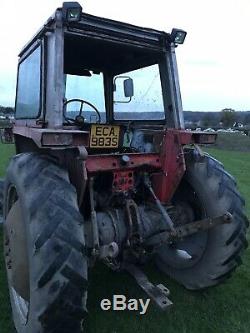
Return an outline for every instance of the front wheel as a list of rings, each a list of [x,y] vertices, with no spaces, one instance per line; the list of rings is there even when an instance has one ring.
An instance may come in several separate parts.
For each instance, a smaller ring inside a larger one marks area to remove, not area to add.
[[[215,285],[227,279],[240,263],[243,250],[247,247],[246,232],[249,223],[244,213],[244,201],[237,189],[235,181],[224,169],[223,165],[209,155],[205,155],[202,160],[196,161],[194,157],[187,158],[187,169],[184,177],[173,199],[172,217],[176,224],[184,224],[207,217],[214,217],[219,216],[228,211],[233,215],[233,222],[230,224],[226,224],[215,227],[207,231],[199,232],[180,241],[170,247],[165,245],[159,248],[156,257],[156,263],[159,269],[189,289],[200,289]],[[185,251],[186,256],[181,256],[177,254],[177,249]],[[192,155],[192,150],[186,156]]]
[[[86,308],[86,300],[87,262],[84,250],[83,218],[78,210],[76,191],[69,181],[67,172],[51,162],[48,158],[31,153],[27,153],[14,156],[8,168],[5,182],[4,197],[4,243],[5,257],[11,304],[14,323],[18,333],[77,333],[82,332],[81,328]]]

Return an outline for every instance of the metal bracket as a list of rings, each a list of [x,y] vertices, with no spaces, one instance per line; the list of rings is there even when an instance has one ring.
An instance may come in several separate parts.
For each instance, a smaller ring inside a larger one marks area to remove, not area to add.
[[[144,177],[144,183],[145,185],[149,190],[159,210],[159,211],[163,217],[169,229],[174,233],[174,226],[173,222],[169,216],[166,210],[162,205],[160,201],[157,197],[151,185],[151,183],[147,174],[145,174]]]
[[[224,214],[213,218],[209,217],[205,218],[205,219],[189,223],[184,225],[178,226],[174,229],[174,232],[170,231],[165,231],[158,234],[152,236],[147,239],[145,243],[148,246],[152,246],[155,248],[159,247],[165,243],[169,244],[185,237],[187,237],[200,231],[208,230],[219,225],[224,224],[228,224],[233,221],[233,217],[228,211]]]
[[[145,274],[136,266],[132,264],[128,263],[124,263],[122,267],[132,275],[135,279],[139,285],[146,293],[156,304],[161,310],[165,310],[170,306],[174,304],[170,301],[168,297],[170,293],[170,291],[162,284],[155,285],[150,282]]]
[[[126,202],[126,209],[128,225],[128,237],[127,241],[128,245],[132,245],[132,246],[138,243],[142,243],[142,235],[141,237],[142,228],[140,215],[137,204],[131,199],[127,199]]]
[[[94,182],[94,178],[92,176],[89,181],[89,193],[90,197],[91,215],[92,228],[93,242],[93,248],[92,255],[97,256],[100,245],[99,242],[99,233],[97,223],[97,218],[95,209],[94,194],[94,190],[93,186]]]

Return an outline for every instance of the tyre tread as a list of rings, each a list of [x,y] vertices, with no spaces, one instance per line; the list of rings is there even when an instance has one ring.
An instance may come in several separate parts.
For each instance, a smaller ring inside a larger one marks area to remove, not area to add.
[[[85,251],[83,224],[83,218],[78,209],[77,200],[77,196],[75,188],[70,184],[67,172],[51,161],[49,157],[34,153],[25,153],[14,156],[8,168],[10,174],[14,175],[18,175],[18,182],[25,192],[25,196],[31,228],[39,229],[41,233],[32,236],[34,249],[32,257],[44,263],[40,267],[36,279],[37,291],[44,295],[49,294],[50,303],[43,306],[44,310],[38,319],[42,328],[42,333],[60,333],[64,332],[81,333],[81,322],[86,313],[87,267],[87,261]],[[79,268],[80,263],[85,262],[85,268]],[[43,262],[46,257],[47,262]]]

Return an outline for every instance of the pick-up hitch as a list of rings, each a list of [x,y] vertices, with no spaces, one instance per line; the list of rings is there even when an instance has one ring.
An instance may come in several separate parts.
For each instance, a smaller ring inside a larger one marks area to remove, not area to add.
[[[170,306],[174,304],[169,300],[168,295],[169,297],[170,291],[162,284],[154,285],[154,284],[150,282],[146,275],[143,273],[141,269],[134,265],[129,263],[123,263],[123,268],[129,272],[135,279],[139,285],[148,295],[156,304],[161,310],[165,310]]]

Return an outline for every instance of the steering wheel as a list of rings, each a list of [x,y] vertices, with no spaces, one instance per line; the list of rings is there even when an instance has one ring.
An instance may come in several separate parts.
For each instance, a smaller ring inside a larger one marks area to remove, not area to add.
[[[98,119],[97,123],[100,123],[101,121],[101,117],[100,113],[94,105],[89,102],[82,99],[74,98],[76,99],[70,99],[63,103],[65,109],[66,111],[66,106],[70,103],[75,102],[79,102],[81,103],[79,113],[77,117],[80,116],[82,116],[83,109],[83,105],[86,104],[90,106],[96,113],[98,117]],[[69,118],[64,115],[66,120],[69,120],[75,122],[75,119]]]

